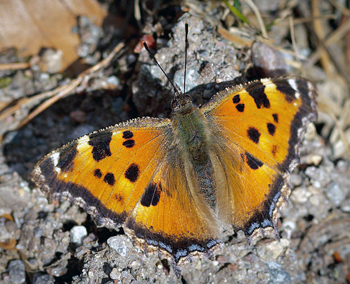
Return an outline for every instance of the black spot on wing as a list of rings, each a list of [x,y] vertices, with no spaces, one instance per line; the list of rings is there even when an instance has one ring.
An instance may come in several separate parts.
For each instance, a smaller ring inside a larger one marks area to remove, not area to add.
[[[278,150],[278,146],[277,145],[273,145],[271,151],[271,152],[275,158],[276,155]]]
[[[101,161],[102,160],[108,156],[111,156],[110,145],[110,144],[112,137],[112,133],[108,131],[104,132],[96,132],[89,135],[89,145],[93,147],[92,151],[93,157],[93,159],[97,162]]]
[[[234,104],[236,104],[240,102],[240,95],[238,94],[234,96],[232,100]]]
[[[261,161],[251,155],[247,152],[245,153],[246,159],[247,164],[251,169],[256,170],[262,166],[264,164]]]
[[[77,141],[74,141],[72,142],[63,148],[65,149],[61,152],[60,153],[58,162],[57,167],[58,167],[64,172],[68,172],[72,170],[74,165],[74,160],[78,153],[77,147],[78,143]]]
[[[121,203],[124,203],[124,196],[119,193],[116,193],[118,194],[114,194],[116,195],[114,196],[117,201]]]
[[[273,114],[272,115],[275,123],[278,123],[279,119],[278,118],[278,114],[275,113]]]
[[[102,180],[111,186],[113,186],[115,183],[115,178],[113,173],[107,173],[104,178],[104,179]]]
[[[290,103],[294,101],[296,98],[295,96],[296,90],[292,88],[287,79],[284,80],[279,79],[272,82],[276,85],[276,89],[285,95],[286,100]],[[291,78],[290,80],[292,80]]]
[[[265,93],[265,86],[262,82],[258,81],[250,83],[246,86],[246,90],[248,93],[254,100],[257,108],[260,109],[261,107],[268,108],[270,107],[270,102]]]
[[[141,201],[141,205],[146,207],[155,206],[157,205],[160,199],[160,197],[162,189],[160,184],[152,183],[150,183],[146,188],[142,196]]]
[[[133,137],[134,136],[133,132],[129,131],[124,131],[123,134],[122,138],[123,137],[125,139],[129,139]]]
[[[236,107],[237,111],[242,112],[244,112],[245,104],[240,104],[236,105]]]
[[[276,130],[276,126],[275,125],[271,123],[267,123],[267,127],[269,134],[273,136],[274,135]]]
[[[251,140],[255,143],[258,144],[259,142],[260,137],[261,133],[260,134],[259,130],[254,127],[250,127],[247,131],[248,136],[250,140]]]
[[[130,139],[132,140],[127,140],[122,143],[122,145],[128,148],[132,148],[135,144],[135,140]]]
[[[131,164],[125,172],[125,176],[129,181],[134,182],[138,179],[140,172],[139,167],[138,165],[133,163],[134,164]]]
[[[100,169],[95,169],[94,174],[95,177],[100,178],[102,177],[102,173]]]

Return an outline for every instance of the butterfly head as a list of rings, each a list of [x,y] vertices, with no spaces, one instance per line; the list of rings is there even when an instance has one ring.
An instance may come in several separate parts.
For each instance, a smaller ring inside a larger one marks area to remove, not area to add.
[[[173,114],[178,113],[184,114],[192,110],[193,107],[192,100],[191,96],[184,94],[181,93],[176,91],[175,96],[171,103],[172,109]]]

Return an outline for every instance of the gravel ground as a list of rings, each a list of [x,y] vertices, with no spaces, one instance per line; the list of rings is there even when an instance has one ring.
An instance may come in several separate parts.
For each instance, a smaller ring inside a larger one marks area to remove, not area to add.
[[[216,251],[214,260],[194,257],[182,267],[182,278],[177,278],[170,262],[153,254],[145,255],[124,233],[122,229],[112,230],[97,228],[89,216],[79,208],[66,202],[48,204],[46,199],[29,181],[29,175],[36,161],[51,150],[75,138],[95,130],[137,116],[149,115],[163,117],[169,116],[172,91],[166,79],[150,59],[146,51],[141,51],[133,75],[124,88],[112,69],[90,84],[90,90],[61,100],[49,108],[21,129],[7,134],[1,144],[0,159],[0,268],[0,283],[217,283],[344,283],[350,272],[350,239],[349,235],[350,219],[350,162],[343,159],[334,159],[331,146],[317,133],[314,126],[310,126],[302,147],[301,165],[291,174],[290,182],[293,189],[288,205],[283,208],[278,226],[281,240],[277,241],[271,236],[254,240],[253,245],[249,245],[241,232],[235,232],[229,227],[224,233],[223,245]],[[248,79],[242,75],[246,63],[237,49],[229,42],[218,36],[210,21],[205,21],[199,16],[184,14],[172,28],[173,39],[157,43],[164,46],[157,51],[158,62],[181,88],[183,84],[184,48],[184,22],[188,21],[190,28],[187,74],[187,87],[197,104],[202,104],[229,82],[243,82]],[[3,89],[1,94],[9,100],[22,93],[45,90],[63,80],[61,75],[54,74],[46,76],[39,72],[28,78],[22,70],[10,74],[14,79],[7,88],[15,91],[9,92]],[[98,90],[99,83],[108,80],[115,83],[116,88],[107,92]],[[135,55],[126,55],[120,62],[120,69],[129,69],[122,64],[135,61]],[[28,114],[28,109],[23,111],[18,117]]]

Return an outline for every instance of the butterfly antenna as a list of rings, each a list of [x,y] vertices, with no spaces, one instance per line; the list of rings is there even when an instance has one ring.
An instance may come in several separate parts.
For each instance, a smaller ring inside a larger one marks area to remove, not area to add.
[[[144,40],[143,44],[145,48],[149,54],[150,56],[155,62],[158,66],[162,72],[166,77],[173,87],[175,92],[175,97],[177,96],[181,96],[182,94],[182,93],[179,87],[172,82],[172,81],[165,72],[158,62],[154,56],[151,52],[146,42]]]
[[[184,77],[184,90],[183,92],[185,95],[186,91],[186,79],[187,63],[187,56],[188,44],[189,46],[188,41],[188,22],[186,22],[185,25],[185,60]]]

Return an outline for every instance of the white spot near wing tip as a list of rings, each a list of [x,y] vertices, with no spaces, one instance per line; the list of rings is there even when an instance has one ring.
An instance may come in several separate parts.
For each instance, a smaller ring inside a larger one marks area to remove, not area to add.
[[[52,157],[50,157],[53,162],[54,166],[57,166],[59,159],[60,154],[59,153],[55,153],[50,156]]]
[[[295,96],[298,100],[300,98],[300,94],[301,93],[297,92],[296,91]]]
[[[298,89],[296,84],[295,79],[288,79],[288,82],[291,87],[295,90],[297,91]]]
[[[52,161],[55,167],[56,168],[54,168],[57,173],[59,174],[61,171],[62,170],[58,167],[57,167],[59,160],[60,153],[59,155],[59,153],[55,153],[53,154],[52,154],[50,158]]]
[[[273,82],[268,78],[264,78],[260,80],[263,84],[267,84]]]

